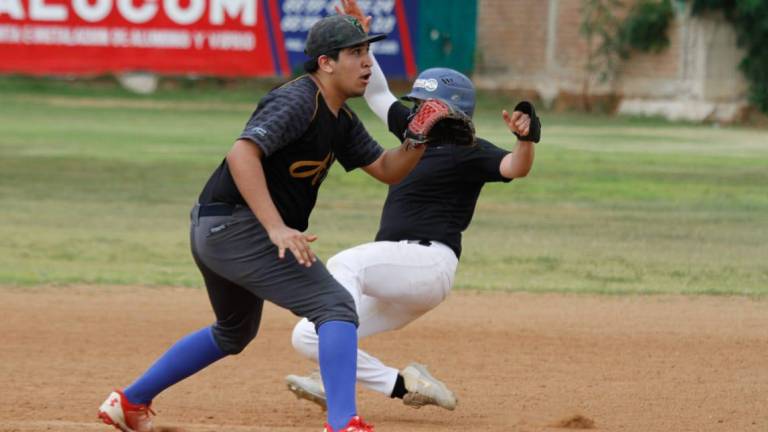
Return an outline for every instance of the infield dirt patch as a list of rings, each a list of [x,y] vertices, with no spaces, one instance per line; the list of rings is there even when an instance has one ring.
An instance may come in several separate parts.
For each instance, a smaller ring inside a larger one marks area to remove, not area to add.
[[[428,364],[432,372],[447,383],[459,397],[459,408],[452,412],[429,407],[417,410],[360,388],[359,412],[380,431],[521,431],[559,431],[586,427],[599,431],[675,432],[690,431],[768,431],[768,301],[719,297],[608,297],[456,292],[444,304],[403,330],[363,340],[361,346],[397,368],[415,360]],[[97,407],[114,386],[126,386],[179,337],[210,323],[212,315],[204,290],[130,287],[69,287],[61,288],[0,288],[0,432],[113,430],[96,421]],[[156,423],[167,431],[316,432],[322,430],[323,414],[315,405],[295,399],[282,382],[285,374],[310,372],[314,365],[292,352],[289,333],[296,320],[290,313],[268,305],[259,335],[243,354],[223,360],[161,394],[155,401]]]

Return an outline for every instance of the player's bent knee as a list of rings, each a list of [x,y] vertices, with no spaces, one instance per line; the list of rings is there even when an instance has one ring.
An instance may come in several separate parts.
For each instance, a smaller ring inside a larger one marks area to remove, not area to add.
[[[330,321],[339,321],[352,322],[357,328],[359,325],[358,317],[354,303],[350,295],[349,300],[342,303],[335,304],[330,306],[322,313],[315,317],[310,317],[309,320],[313,322],[316,330],[323,324]]]
[[[256,336],[258,329],[248,329],[245,331],[239,328],[228,328],[215,325],[213,327],[213,335],[216,342],[220,349],[227,355],[236,355],[242,352],[245,348]]]
[[[315,330],[324,323],[330,321],[343,321],[352,322],[355,326],[359,325],[358,317],[354,299],[350,293],[340,284],[334,281],[332,288],[327,290],[319,300],[317,305],[304,313],[299,314],[299,316],[304,316],[315,325]]]

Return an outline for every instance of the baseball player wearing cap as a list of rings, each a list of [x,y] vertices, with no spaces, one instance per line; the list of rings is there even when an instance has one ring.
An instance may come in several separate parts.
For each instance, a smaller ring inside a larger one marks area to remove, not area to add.
[[[447,136],[431,142],[415,169],[401,183],[390,186],[375,241],[342,251],[328,260],[328,270],[354,297],[360,321],[358,332],[360,338],[403,327],[441,303],[450,291],[461,253],[461,235],[470,223],[482,186],[488,182],[506,182],[528,175],[534,159],[534,141],[539,141],[540,123],[531,104],[529,114],[516,110],[510,115],[505,109],[503,118],[509,129],[520,138],[513,153],[503,150],[478,137],[474,145],[468,146]],[[362,350],[358,350],[357,381],[370,389],[401,400],[408,406],[436,405],[452,411],[458,401],[445,384],[433,377],[423,365],[412,363],[401,370],[389,366]],[[453,105],[471,117],[475,107],[475,91],[472,82],[459,72],[443,67],[423,71],[413,83],[412,91],[404,98],[417,104],[426,99],[437,98]],[[402,139],[412,109],[399,102],[389,90],[384,74],[374,59],[371,80],[364,95],[369,106],[395,136]],[[289,388],[296,396],[326,406],[327,391],[315,373],[307,376],[289,375],[286,379]],[[318,341],[310,320],[302,319],[293,329],[292,344],[299,353],[313,360],[318,360]],[[344,12],[354,15],[366,26],[371,19],[362,16],[354,1],[343,1]],[[522,103],[521,109],[527,110],[529,103]]]
[[[318,237],[304,233],[320,187],[332,163],[338,159],[347,171],[359,167],[378,180],[390,184],[400,181],[415,165],[425,149],[401,147],[384,151],[371,137],[344,101],[364,94],[371,72],[372,60],[368,52],[369,44],[385,37],[368,35],[355,18],[335,15],[319,21],[309,32],[305,51],[311,59],[304,66],[308,73],[274,90],[263,97],[233,147],[205,185],[191,213],[191,251],[202,274],[216,318],[215,323],[181,338],[129,387],[112,392],[99,409],[99,418],[123,431],[151,432],[150,403],[161,391],[226,356],[240,353],[258,333],[264,299],[307,318],[319,340],[318,355],[329,411],[324,431],[367,432],[373,429],[356,415],[355,382],[358,318],[353,298],[316,258],[309,245]]]

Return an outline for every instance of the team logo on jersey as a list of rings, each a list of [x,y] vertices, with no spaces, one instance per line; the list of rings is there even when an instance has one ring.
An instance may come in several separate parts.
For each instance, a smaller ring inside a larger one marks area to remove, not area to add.
[[[428,79],[417,79],[413,85],[413,89],[422,88],[427,91],[432,92],[438,89],[438,83],[436,79],[430,78]]]
[[[263,128],[259,126],[255,126],[255,127],[250,128],[250,131],[262,137],[266,136],[267,135],[267,131]]]
[[[321,161],[297,161],[290,165],[289,170],[290,175],[295,178],[303,178],[312,177],[312,186],[318,186],[324,179],[330,166],[331,166],[335,159],[333,152],[329,152],[327,156]]]

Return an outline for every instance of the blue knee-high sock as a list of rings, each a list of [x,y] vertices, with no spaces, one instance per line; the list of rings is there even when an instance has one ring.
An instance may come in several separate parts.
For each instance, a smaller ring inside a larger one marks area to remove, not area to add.
[[[156,395],[172,385],[201,370],[216,361],[226,356],[220,349],[214,340],[211,327],[205,327],[184,337],[177,342],[150,367],[147,371],[123,392],[131,403],[150,403]]]
[[[340,430],[346,426],[352,417],[356,415],[356,403],[355,394],[357,359],[357,329],[353,323],[344,321],[329,321],[322,324],[318,329],[319,345],[319,364],[326,395],[328,409],[327,414],[328,424],[336,431]]]

